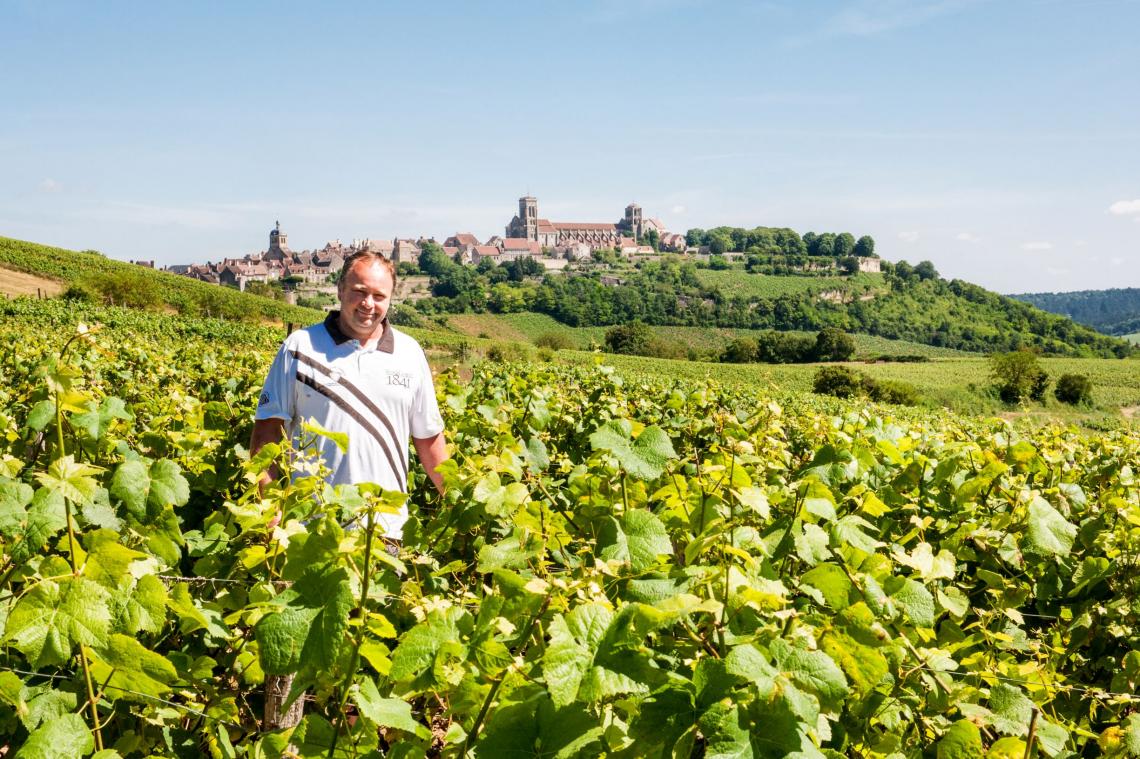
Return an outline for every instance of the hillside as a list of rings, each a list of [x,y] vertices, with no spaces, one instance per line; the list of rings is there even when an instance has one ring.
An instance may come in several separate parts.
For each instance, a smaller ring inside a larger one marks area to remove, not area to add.
[[[516,276],[500,267],[463,267],[445,260],[431,272],[434,298],[416,304],[419,311],[430,314],[538,312],[571,327],[605,327],[639,320],[649,325],[790,331],[817,331],[825,327],[964,351],[985,353],[1028,348],[1052,355],[1113,357],[1128,355],[1132,349],[1128,343],[967,282],[941,279],[931,265],[884,264],[884,274],[841,277],[779,276],[751,273],[739,267],[712,273],[678,257],[643,263],[636,268],[591,268],[566,274]]]
[[[282,302],[112,259],[93,251],[78,252],[4,237],[0,237],[0,268],[51,280],[71,298],[109,305],[122,305],[151,310],[172,310],[185,315],[215,317],[231,320],[270,321],[306,323],[321,319],[321,312],[289,305]]]
[[[1108,335],[1121,336],[1140,331],[1140,288],[1115,288],[1104,290],[1090,290],[1055,293],[1034,293],[1016,294],[1008,296],[1030,304],[1045,311],[1070,317],[1077,323],[1084,324]]]

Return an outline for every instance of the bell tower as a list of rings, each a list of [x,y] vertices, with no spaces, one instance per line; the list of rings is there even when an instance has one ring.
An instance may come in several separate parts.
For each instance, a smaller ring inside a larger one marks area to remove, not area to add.
[[[625,225],[635,239],[641,239],[643,230],[642,211],[640,206],[636,203],[632,203],[625,208]]]
[[[537,211],[537,198],[528,195],[519,199],[519,218],[522,223],[525,232],[524,237],[528,240],[538,240],[537,225],[538,220]]]

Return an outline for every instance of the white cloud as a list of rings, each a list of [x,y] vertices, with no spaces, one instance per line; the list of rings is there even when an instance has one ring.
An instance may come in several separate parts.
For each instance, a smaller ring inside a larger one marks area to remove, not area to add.
[[[1021,248],[1026,251],[1044,251],[1051,250],[1053,247],[1052,243],[1044,241],[1032,241],[1021,244]]]
[[[1083,239],[1078,239],[1073,242],[1076,247],[1082,248],[1087,246],[1087,241]]]
[[[50,178],[46,178],[39,183],[38,187],[42,192],[53,193],[60,192],[63,188],[61,184],[55,180]]]
[[[819,30],[791,40],[792,44],[804,44],[822,38],[849,37],[869,37],[924,24],[945,15],[957,13],[974,4],[976,0],[859,0],[828,18]]]
[[[1115,202],[1108,208],[1109,213],[1116,215],[1140,215],[1140,198],[1133,200],[1123,200]]]
[[[920,236],[919,232],[915,231],[902,231],[898,233],[898,239],[906,243],[913,243],[919,240]]]
[[[685,205],[678,204],[671,207],[671,214],[678,215],[686,213],[687,210]]]
[[[1109,263],[1113,266],[1119,266],[1126,262],[1123,257],[1111,257]]]
[[[1070,270],[1066,268],[1046,267],[1046,272],[1050,275],[1056,277],[1066,276],[1070,274]]]
[[[980,242],[981,238],[967,231],[963,231],[956,235],[956,239],[962,241],[973,244]]]

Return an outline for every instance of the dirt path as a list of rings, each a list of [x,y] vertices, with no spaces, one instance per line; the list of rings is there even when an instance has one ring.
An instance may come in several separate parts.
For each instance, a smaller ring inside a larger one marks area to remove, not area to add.
[[[1138,411],[1140,411],[1140,406],[1131,406],[1127,407],[1122,407],[1120,410],[1121,414],[1126,418],[1131,419],[1135,417]]]
[[[48,296],[56,296],[64,290],[64,284],[59,281],[0,267],[0,293],[7,297],[14,297],[22,295],[36,296],[38,290]]]

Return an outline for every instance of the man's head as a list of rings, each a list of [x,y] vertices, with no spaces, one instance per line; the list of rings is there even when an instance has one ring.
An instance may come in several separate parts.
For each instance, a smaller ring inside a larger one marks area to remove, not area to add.
[[[379,337],[382,332],[382,323],[388,312],[395,286],[395,268],[391,261],[379,254],[371,251],[362,251],[354,254],[345,261],[338,284],[338,295],[340,302],[339,326],[345,334],[362,342],[374,337]]]

